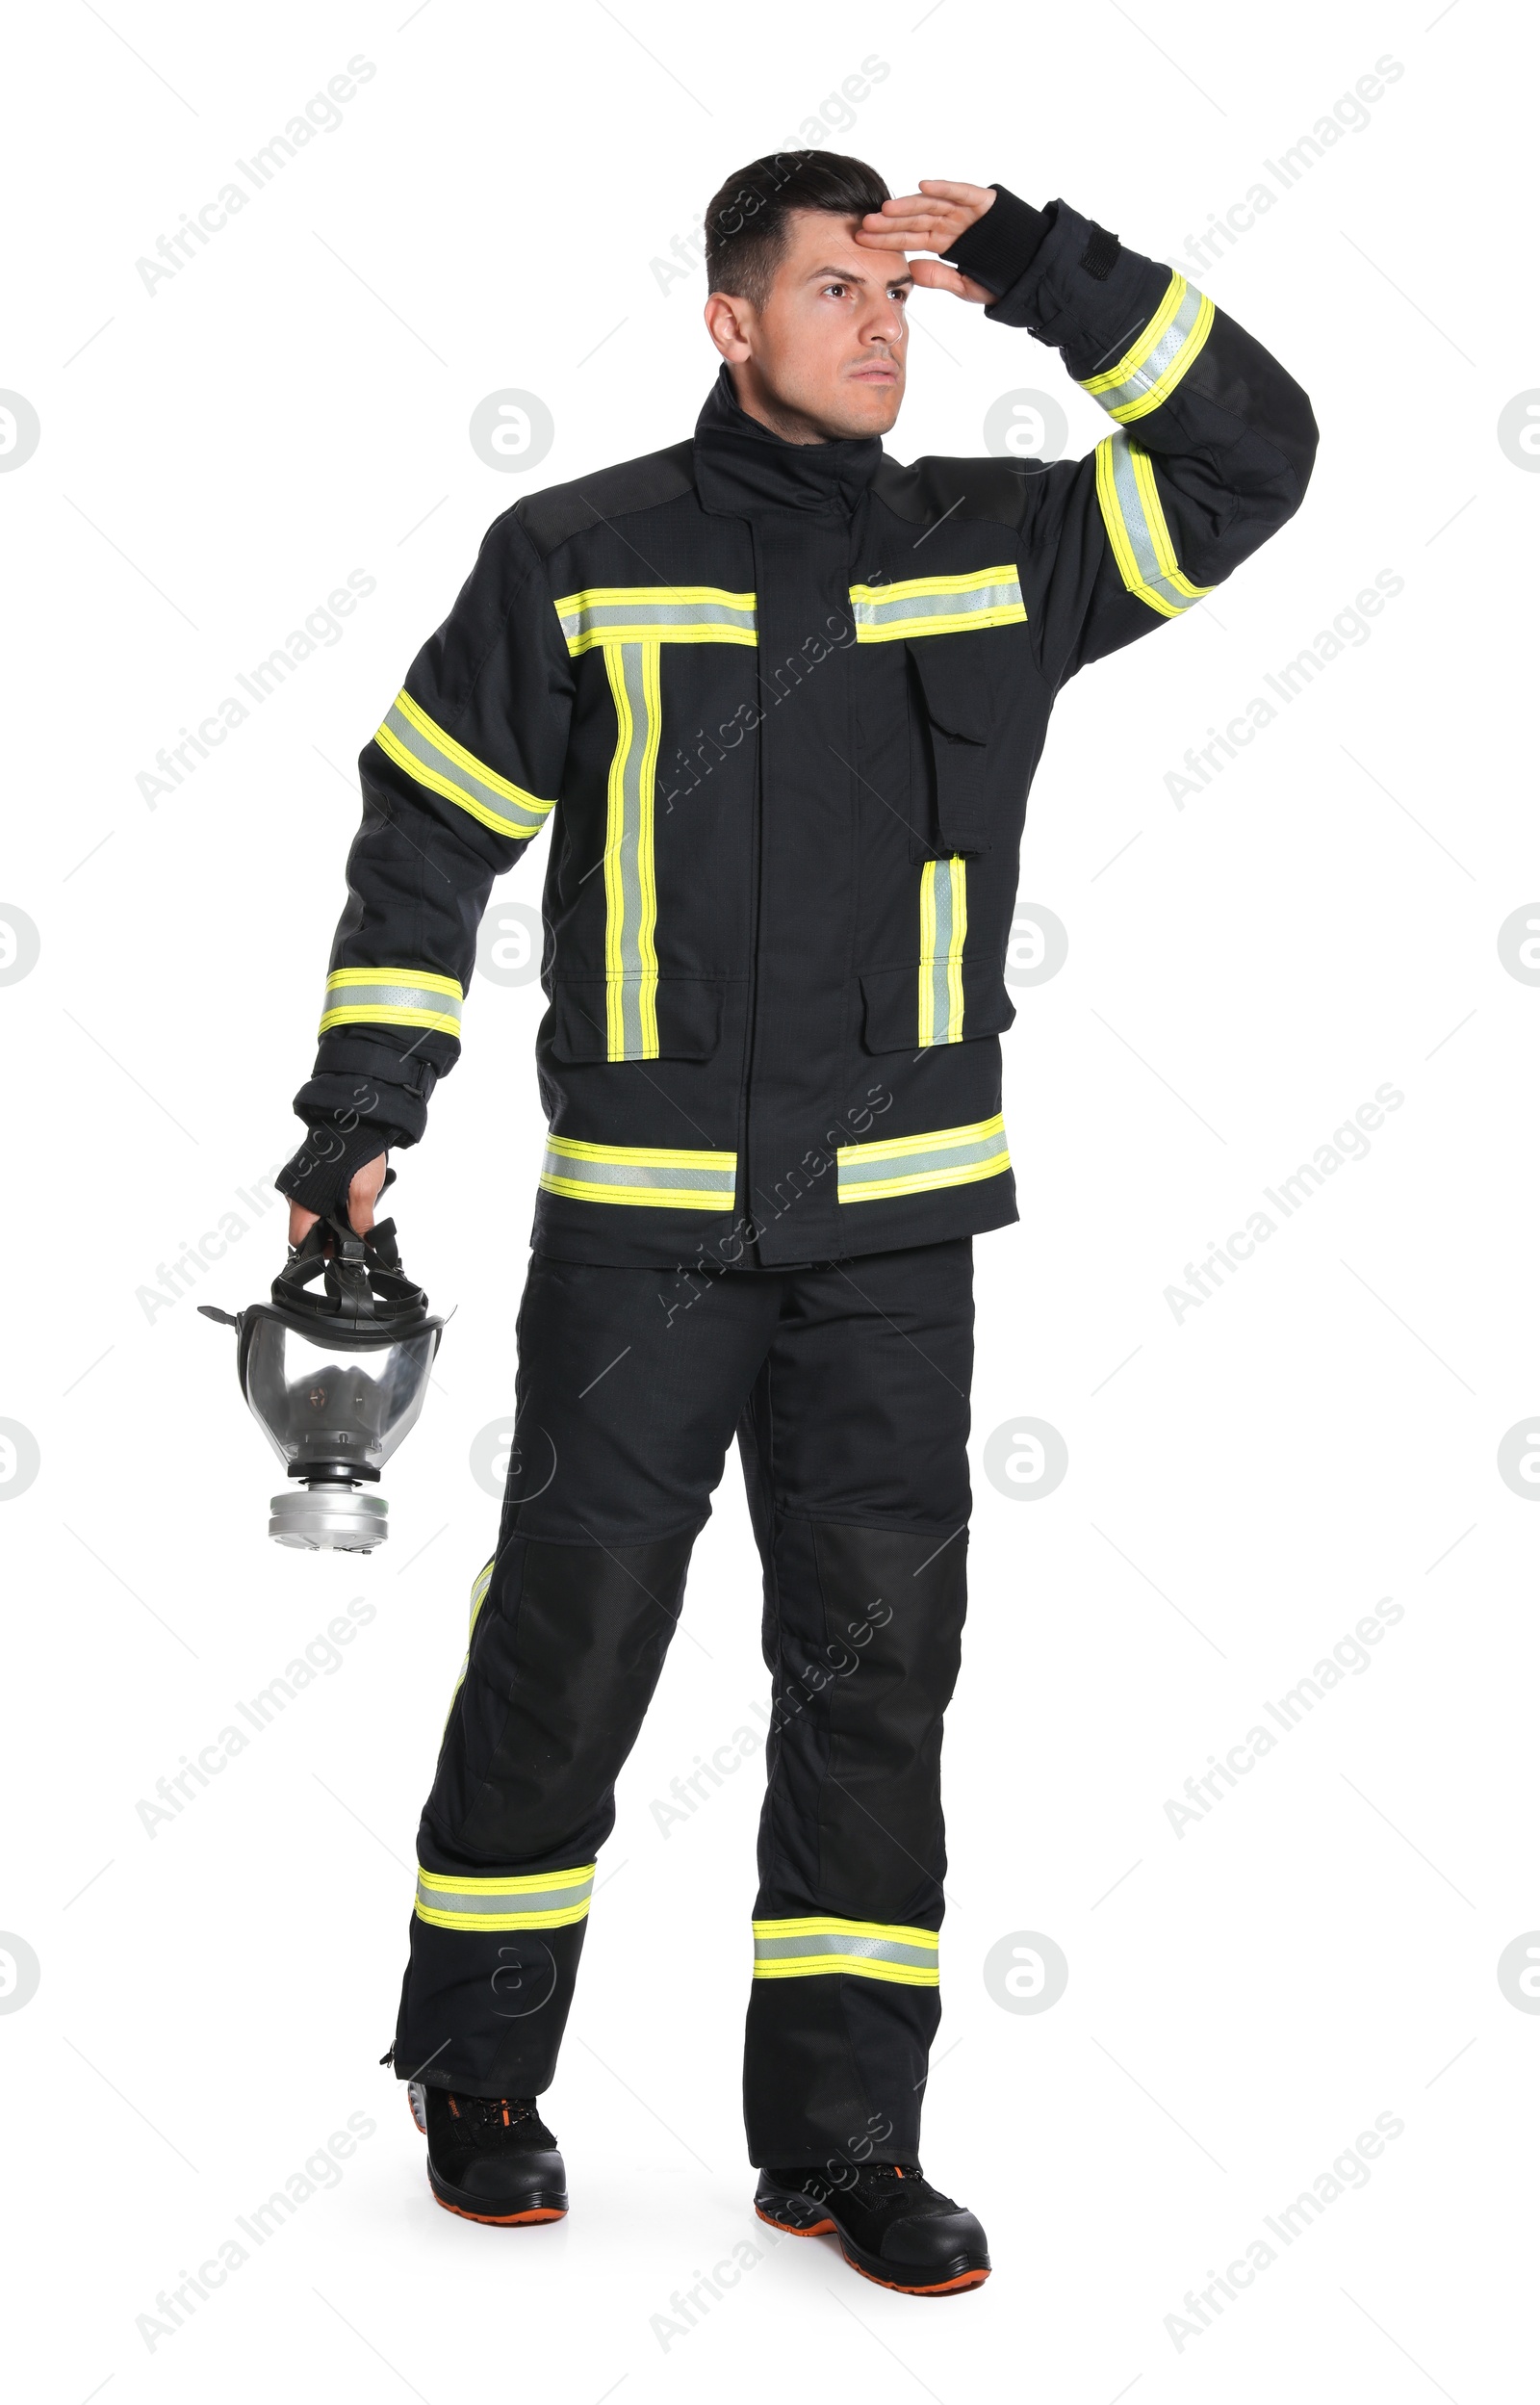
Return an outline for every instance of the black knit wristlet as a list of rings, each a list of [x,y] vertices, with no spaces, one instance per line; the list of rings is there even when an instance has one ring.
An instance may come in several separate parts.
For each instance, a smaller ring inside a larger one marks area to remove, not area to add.
[[[967,228],[943,257],[946,263],[998,294],[1008,289],[1027,270],[1053,224],[1058,203],[1041,212],[1026,203],[1002,186],[994,185],[996,198],[986,214]]]
[[[302,1207],[319,1214],[331,1213],[344,1202],[355,1171],[403,1140],[397,1131],[360,1121],[346,1134],[324,1127],[313,1127],[305,1142],[273,1180],[277,1189]]]

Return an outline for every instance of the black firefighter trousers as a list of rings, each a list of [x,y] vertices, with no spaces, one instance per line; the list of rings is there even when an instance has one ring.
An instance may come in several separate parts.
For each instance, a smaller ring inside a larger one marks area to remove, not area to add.
[[[473,1590],[472,1637],[421,1827],[419,1885],[394,2058],[398,2076],[475,2094],[539,2095],[551,2082],[575,1982],[598,1850],[614,1824],[614,1784],[639,1731],[679,1616],[689,1555],[736,1431],[764,1580],[763,1651],[773,1681],[743,2087],[750,2158],[760,2166],[912,2159],[939,2004],[937,1946],[945,1862],[938,1776],[943,1715],[957,1675],[964,1608],[973,1278],[969,1238],[811,1267],[694,1273],[533,1258],[520,1312],[514,1443],[496,1555]]]

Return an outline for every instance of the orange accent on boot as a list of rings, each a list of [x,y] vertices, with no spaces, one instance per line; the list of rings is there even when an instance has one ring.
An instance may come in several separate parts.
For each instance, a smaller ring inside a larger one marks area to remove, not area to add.
[[[432,2192],[436,2202],[451,2213],[490,2226],[507,2227],[552,2221],[566,2217],[566,2209],[537,2208],[519,2213],[504,2216],[475,2213],[448,2202],[434,2188]]]
[[[851,2267],[872,2282],[902,2293],[918,2296],[936,2296],[967,2291],[980,2286],[990,2276],[988,2269],[983,2268],[967,2272],[948,2281],[928,2286],[911,2286],[901,2282],[885,2280],[854,2261],[847,2252],[844,2258]]]
[[[827,2218],[814,2224],[803,2225],[787,2223],[779,2219],[756,2201],[755,2210],[758,2217],[785,2234],[809,2237],[835,2233],[836,2226],[833,2219]]]

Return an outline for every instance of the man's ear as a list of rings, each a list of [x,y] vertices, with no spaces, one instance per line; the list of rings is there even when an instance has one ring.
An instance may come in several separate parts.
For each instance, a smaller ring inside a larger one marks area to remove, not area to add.
[[[753,321],[753,313],[749,303],[740,297],[713,292],[708,296],[705,308],[705,323],[714,345],[725,359],[733,362],[744,362],[751,356],[748,332]]]

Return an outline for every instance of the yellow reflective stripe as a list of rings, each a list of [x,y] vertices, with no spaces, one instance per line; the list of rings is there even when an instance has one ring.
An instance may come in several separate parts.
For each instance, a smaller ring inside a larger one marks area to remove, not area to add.
[[[419,969],[391,966],[373,967],[360,966],[336,970],[328,972],[327,991],[382,982],[401,982],[459,1000],[463,999],[463,990],[458,980],[447,975]]]
[[[416,783],[441,795],[497,833],[524,840],[538,833],[555,801],[538,798],[498,774],[445,733],[403,687],[372,738],[381,750]],[[497,807],[503,800],[513,805],[513,815]]]
[[[458,1930],[539,1929],[567,1926],[587,1917],[596,1865],[592,1864],[547,1873],[485,1878],[463,1875],[440,1875],[419,1868],[415,1907],[416,1917],[432,1926]]]
[[[581,1201],[623,1205],[731,1210],[735,1198],[736,1152],[608,1146],[549,1135],[540,1184],[547,1191]]]
[[[421,1027],[459,1037],[462,990],[457,980],[434,972],[392,966],[376,968],[349,968],[330,972],[318,1031],[320,1035],[340,1024],[364,1023]]]
[[[837,1149],[838,1202],[842,1204],[898,1197],[972,1182],[1004,1173],[1011,1165],[1001,1114],[959,1127]]]
[[[966,860],[959,854],[943,862],[927,862],[922,868],[920,890],[920,964],[918,973],[918,1043],[921,1047],[962,1040],[964,1005],[962,970],[966,933]]]
[[[1215,316],[1214,302],[1174,271],[1158,310],[1115,367],[1081,383],[1119,424],[1132,422],[1161,405],[1183,378],[1208,339]]]
[[[936,934],[935,912],[935,877],[937,863],[931,862],[922,866],[920,889],[920,963],[918,972],[917,1038],[920,1047],[927,1047],[935,1042],[935,1007],[934,968]]]
[[[912,1927],[870,1924],[833,1917],[754,1921],[755,1978],[771,1978],[852,1975],[905,1984],[934,1986],[938,1984],[938,1939],[936,1932]]]
[[[624,1057],[623,996],[621,990],[620,946],[625,918],[624,892],[621,868],[626,824],[626,767],[634,738],[632,712],[623,663],[614,650],[605,654],[605,665],[617,720],[617,738],[608,772],[606,834],[603,863],[606,902],[605,944],[607,1047],[608,1058]]]
[[[951,940],[947,956],[947,981],[950,1010],[947,1036],[949,1042],[962,1041],[963,1034],[964,1002],[962,970],[967,928],[966,862],[962,856],[953,856],[949,864],[952,906]]]
[[[1160,499],[1151,457],[1134,439],[1120,433],[1104,438],[1095,451],[1097,498],[1109,539],[1125,588],[1164,617],[1176,617],[1212,590],[1193,583],[1181,571]]]
[[[446,1728],[468,1671],[471,1644],[479,1612],[489,1588],[496,1560],[494,1555],[483,1566],[473,1583],[471,1590],[467,1648],[451,1695],[445,1722]]]
[[[638,641],[757,643],[756,594],[700,585],[674,586],[595,587],[562,597],[554,605],[570,653],[574,658],[590,649]]]
[[[617,719],[617,738],[609,771],[604,872],[607,1057],[612,1061],[658,1058],[655,867],[654,859],[655,774],[661,717],[660,644],[651,641],[605,646],[604,659]]]
[[[877,585],[858,584],[849,588],[858,643],[910,639],[921,635],[964,632],[1026,621],[1016,567],[1006,563],[986,569],[955,575],[940,575]]]

